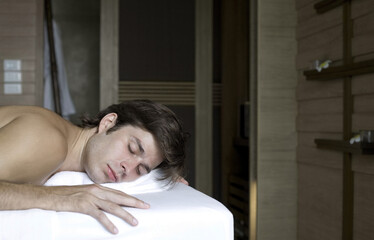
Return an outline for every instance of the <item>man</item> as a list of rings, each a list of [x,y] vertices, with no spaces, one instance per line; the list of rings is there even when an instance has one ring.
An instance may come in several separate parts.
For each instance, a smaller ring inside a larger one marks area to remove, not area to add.
[[[164,174],[162,178],[175,182],[181,179],[183,171],[185,135],[179,122],[174,113],[164,106],[147,100],[137,100],[113,105],[102,111],[93,119],[86,117],[82,119],[82,126],[78,127],[72,124],[51,111],[39,107],[23,106],[10,106],[0,107],[0,210],[15,210],[37,208],[49,210],[78,212],[90,215],[95,218],[109,231],[115,234],[118,230],[102,211],[116,215],[132,225],[137,225],[137,220],[120,206],[127,206],[147,209],[149,205],[140,200],[121,192],[98,185],[99,183],[113,182],[132,181],[156,168],[160,168]],[[48,178],[59,171],[84,171],[97,184],[81,186],[62,186],[50,187],[42,186]]]

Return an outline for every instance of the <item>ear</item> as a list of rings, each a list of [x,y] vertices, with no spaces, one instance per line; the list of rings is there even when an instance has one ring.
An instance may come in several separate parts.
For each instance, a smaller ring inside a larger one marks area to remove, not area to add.
[[[98,133],[101,133],[102,131],[106,131],[114,126],[115,126],[117,118],[117,114],[115,113],[110,113],[106,115],[101,119],[98,129]]]

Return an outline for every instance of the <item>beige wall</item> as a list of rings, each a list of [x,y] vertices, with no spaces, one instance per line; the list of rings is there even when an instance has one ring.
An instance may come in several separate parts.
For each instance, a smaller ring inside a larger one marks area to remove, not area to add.
[[[0,105],[20,104],[33,105],[42,105],[42,58],[43,36],[43,0],[4,0],[0,2]],[[22,94],[16,94],[4,95],[4,71],[3,64],[5,59],[17,60],[21,60],[22,90]]]
[[[296,239],[296,208],[297,204],[296,195],[296,171],[296,148],[297,138],[295,122],[297,108],[295,94],[297,79],[295,67],[296,41],[295,35],[296,21],[295,5],[293,0],[282,1],[260,0],[258,4],[258,38],[257,99],[257,174],[258,178],[257,189],[257,199],[258,203],[257,212],[257,240],[280,239],[289,240]]]

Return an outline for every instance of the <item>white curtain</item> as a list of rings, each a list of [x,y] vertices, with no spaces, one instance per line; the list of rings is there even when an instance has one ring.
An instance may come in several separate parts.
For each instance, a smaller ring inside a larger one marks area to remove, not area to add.
[[[68,84],[65,66],[61,39],[60,30],[57,24],[53,20],[53,32],[55,48],[55,52],[57,68],[57,75],[60,93],[61,110],[63,118],[69,119],[69,116],[76,113],[75,107],[69,92]],[[48,39],[47,28],[45,23],[44,32],[44,107],[53,111],[55,111],[54,102],[54,97],[53,93],[51,71],[50,54],[49,50],[50,50]]]

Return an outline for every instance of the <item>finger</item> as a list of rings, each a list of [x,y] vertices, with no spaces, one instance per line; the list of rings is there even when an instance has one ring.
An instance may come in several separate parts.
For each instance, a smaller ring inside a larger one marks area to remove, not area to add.
[[[188,186],[189,185],[188,181],[183,178],[180,178],[178,181]]]
[[[102,200],[100,201],[99,201],[98,205],[100,208],[101,209],[118,217],[123,219],[124,220],[129,224],[133,226],[136,226],[138,223],[137,219],[134,217],[128,212],[118,205],[109,201]]]
[[[109,219],[104,212],[97,209],[98,210],[96,210],[88,214],[93,217],[103,225],[107,230],[113,234],[117,234],[118,233],[118,229],[117,228]]]
[[[129,195],[121,191],[101,186],[100,186],[98,191],[91,193],[93,194],[99,198],[113,202],[123,206],[133,207],[137,208],[146,209],[150,207],[150,205],[139,199],[135,197]]]

